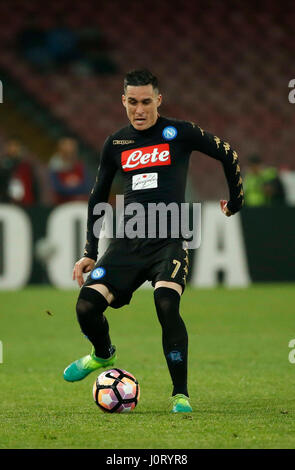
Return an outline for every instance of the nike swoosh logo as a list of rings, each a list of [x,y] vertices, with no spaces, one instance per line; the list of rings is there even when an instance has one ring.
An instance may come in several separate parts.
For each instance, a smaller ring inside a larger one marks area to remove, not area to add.
[[[120,379],[119,378],[114,376],[109,372],[110,373],[105,374],[105,377],[113,379],[118,381],[124,384],[124,382]]]

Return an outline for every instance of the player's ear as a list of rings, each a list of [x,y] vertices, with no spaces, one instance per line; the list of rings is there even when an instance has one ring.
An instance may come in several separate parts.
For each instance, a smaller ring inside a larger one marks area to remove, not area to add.
[[[157,107],[159,107],[161,105],[162,101],[162,95],[160,94],[158,94],[157,99]]]
[[[126,98],[124,94],[122,94],[122,103],[125,108],[126,108]]]

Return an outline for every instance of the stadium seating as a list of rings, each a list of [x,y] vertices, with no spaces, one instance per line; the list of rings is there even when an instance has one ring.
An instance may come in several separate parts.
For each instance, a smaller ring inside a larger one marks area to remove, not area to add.
[[[48,3],[45,9],[39,1],[23,2],[12,0],[2,6],[0,22],[0,66],[6,69],[31,94],[61,119],[92,147],[100,149],[106,136],[126,122],[120,101],[122,90],[122,75],[129,69],[145,66],[152,69],[160,78],[165,99],[162,114],[195,121],[208,130],[230,142],[237,149],[243,163],[250,152],[260,153],[265,161],[278,167],[284,164],[294,170],[295,164],[291,150],[295,143],[294,127],[295,121],[294,109],[288,101],[288,83],[292,76],[292,64],[295,37],[292,33],[295,17],[295,12],[291,2],[284,3],[284,9],[274,1],[263,1],[253,14],[250,2],[218,2],[210,0],[205,4],[188,0],[180,2],[151,0],[147,3],[126,0],[123,7],[119,0],[103,0],[98,3],[94,0],[76,3],[69,0]],[[116,74],[94,76],[74,74],[65,70],[48,74],[38,74],[17,54],[15,46],[18,33],[24,29],[29,15],[33,16],[44,29],[54,26],[56,15],[65,14],[65,23],[74,29],[90,26],[98,27],[103,33],[109,46],[108,50],[120,71]],[[191,173],[196,184],[198,196],[202,198],[221,197],[224,190],[224,178],[214,162],[201,156],[191,160]],[[212,185],[208,184],[206,174],[212,175]],[[14,7],[17,14],[10,15]]]

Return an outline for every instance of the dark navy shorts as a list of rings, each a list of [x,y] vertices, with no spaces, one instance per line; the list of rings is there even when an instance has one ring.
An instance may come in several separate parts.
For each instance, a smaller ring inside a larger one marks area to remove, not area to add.
[[[93,269],[86,280],[84,286],[88,286],[96,284],[102,284],[106,285],[115,298],[110,306],[114,308],[118,308],[124,305],[129,304],[134,291],[142,285],[146,280],[151,281],[153,286],[158,281],[168,281],[180,284],[184,290],[188,273],[188,250],[183,246],[185,242],[180,239],[130,239],[125,238],[121,239],[113,239],[103,256],[99,258]]]

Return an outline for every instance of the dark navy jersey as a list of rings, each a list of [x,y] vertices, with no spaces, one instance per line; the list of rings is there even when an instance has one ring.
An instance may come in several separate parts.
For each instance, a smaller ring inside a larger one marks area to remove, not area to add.
[[[185,202],[185,191],[189,159],[192,151],[199,151],[221,162],[229,188],[229,200],[227,206],[232,213],[239,211],[243,204],[244,196],[237,152],[231,148],[230,144],[207,132],[197,125],[191,122],[162,117],[158,117],[157,122],[151,127],[145,130],[137,130],[131,124],[121,129],[107,138],[102,149],[100,163],[95,184],[89,199],[87,229],[87,240],[84,255],[96,260],[98,240],[93,233],[93,227],[97,217],[93,213],[94,206],[100,202],[107,202],[114,177],[117,171],[122,173],[124,181],[124,193],[125,205],[135,202],[145,206],[149,203],[163,203],[168,204],[173,202],[179,204]]]

